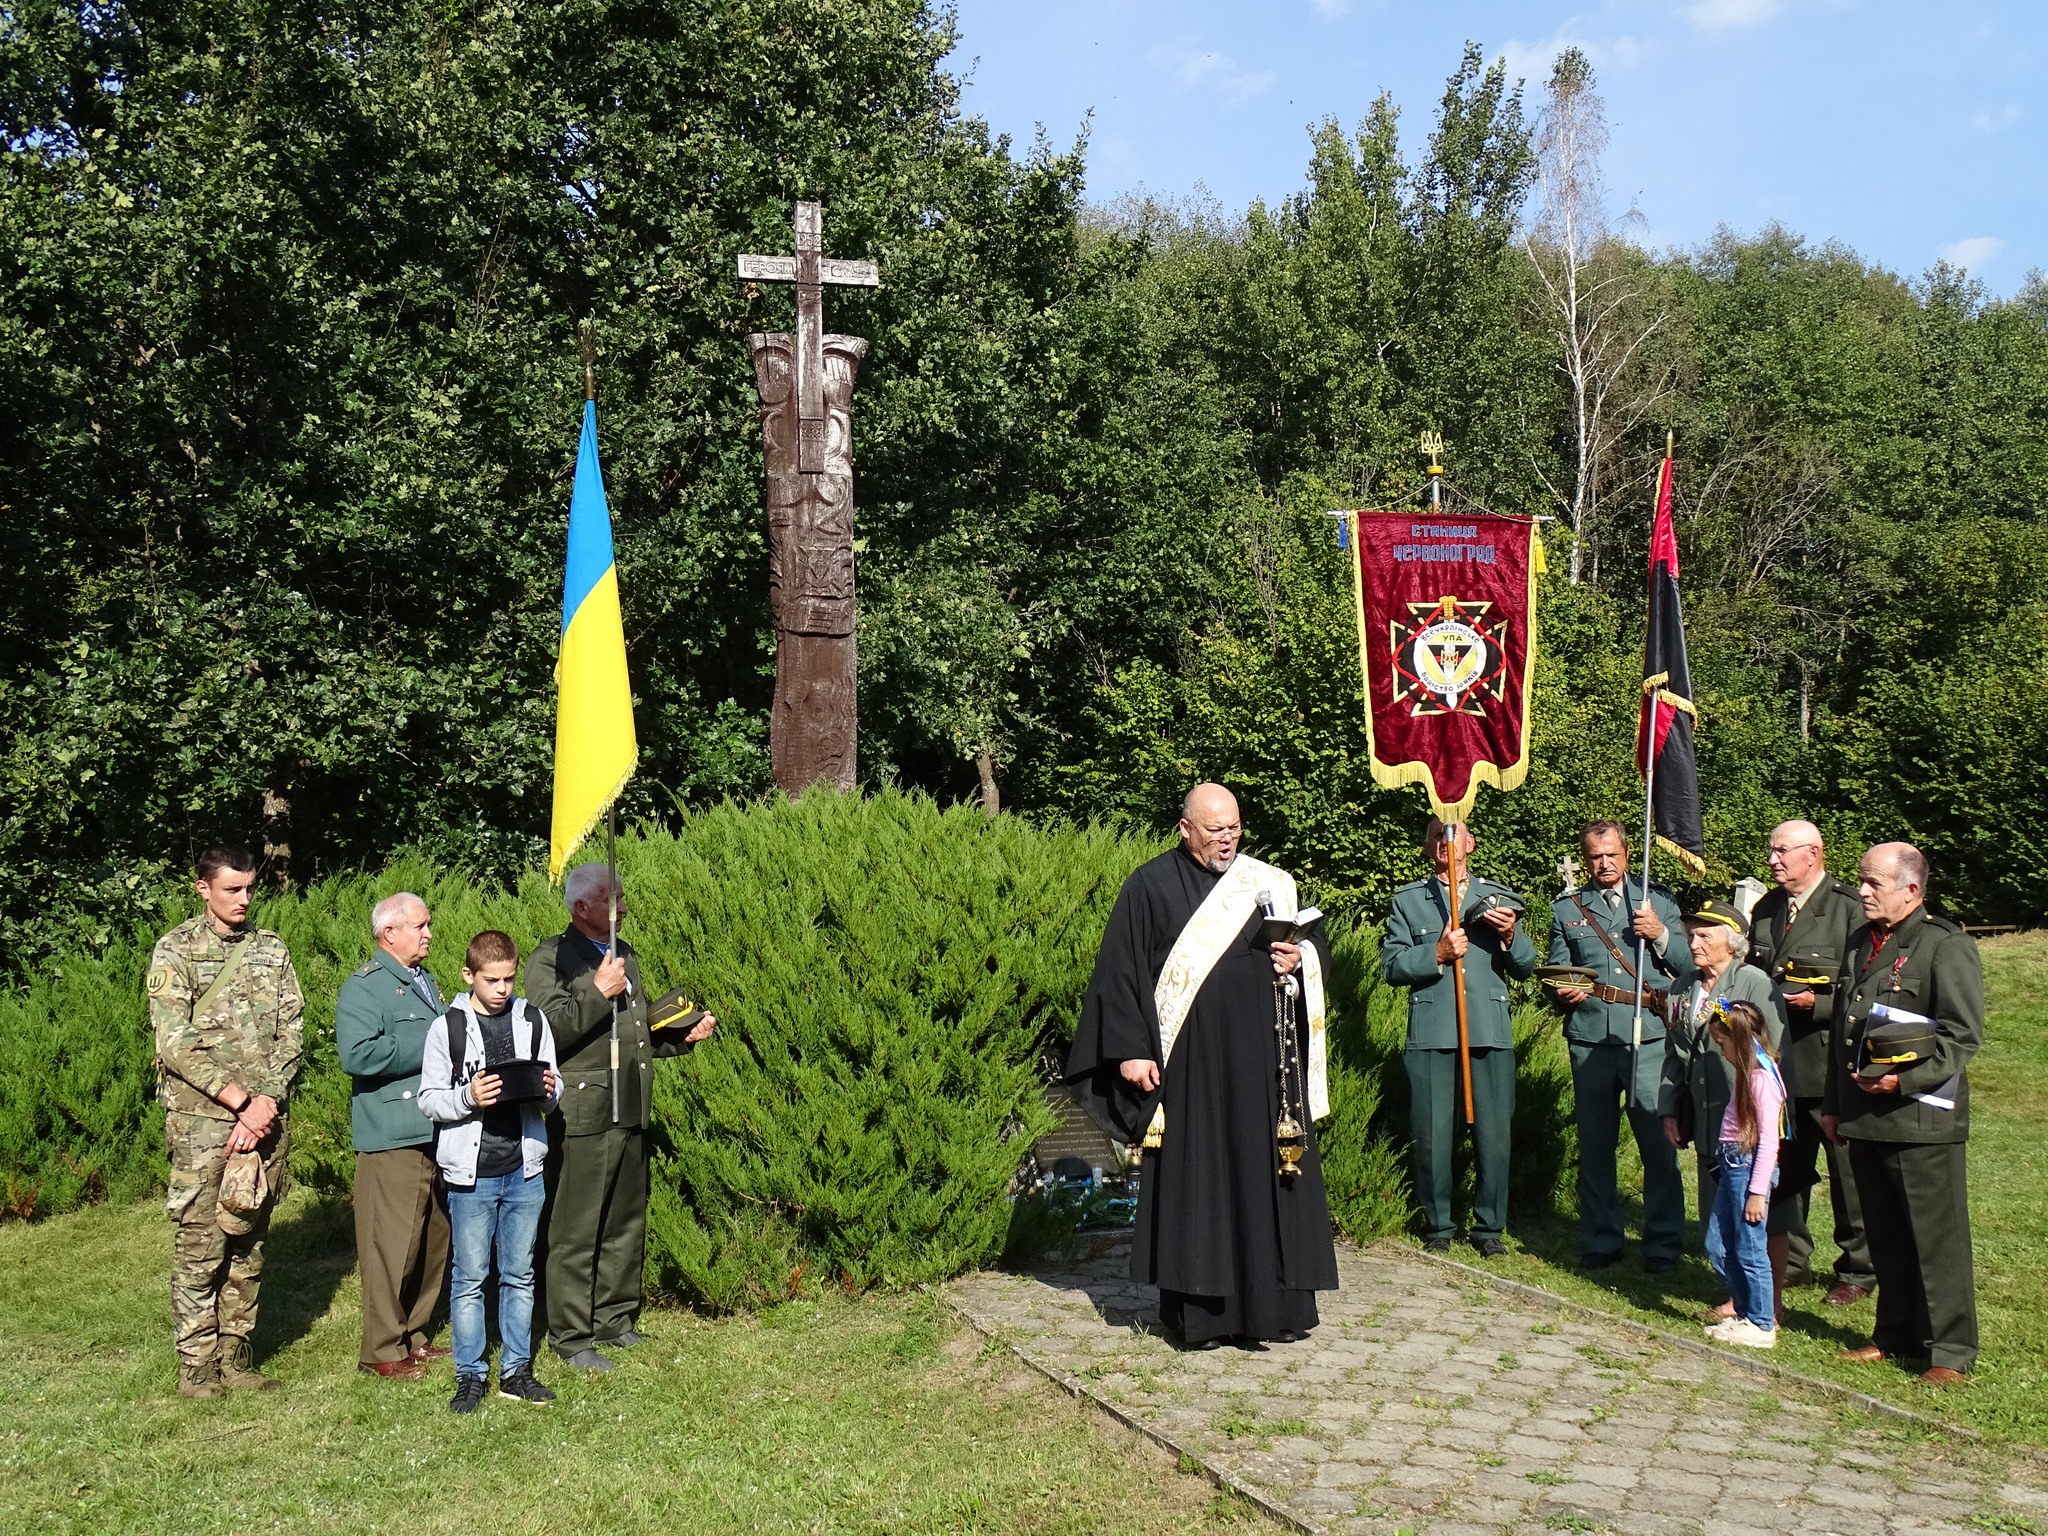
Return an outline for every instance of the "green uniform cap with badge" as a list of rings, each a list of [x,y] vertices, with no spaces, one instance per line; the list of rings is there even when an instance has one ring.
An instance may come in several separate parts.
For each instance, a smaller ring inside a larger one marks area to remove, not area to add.
[[[706,1010],[696,1005],[682,988],[675,988],[655,999],[648,1009],[648,1026],[651,1031],[661,1033],[673,1031],[686,1033],[705,1016]]]
[[[1932,1057],[1938,1045],[1938,1036],[1934,1020],[1916,1012],[1880,1003],[1872,1005],[1859,1044],[1856,1074],[1862,1078],[1877,1079],[1913,1066]]]
[[[1485,914],[1495,911],[1509,911],[1519,915],[1526,910],[1524,901],[1518,894],[1502,886],[1475,880],[1468,889],[1468,898],[1463,907],[1462,925],[1468,927]]]
[[[1694,923],[1724,927],[1739,937],[1749,937],[1750,922],[1740,908],[1720,899],[1706,899],[1694,912],[1687,915],[1685,921],[1689,924]]]
[[[1547,964],[1536,966],[1533,975],[1545,988],[1587,990],[1599,980],[1599,973],[1590,967],[1566,964]]]

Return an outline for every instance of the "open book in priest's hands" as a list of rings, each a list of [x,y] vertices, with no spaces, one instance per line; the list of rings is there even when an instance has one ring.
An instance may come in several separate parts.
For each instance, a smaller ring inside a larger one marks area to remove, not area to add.
[[[1307,931],[1322,919],[1323,914],[1316,907],[1307,907],[1290,917],[1268,916],[1262,918],[1257,942],[1268,947],[1276,943],[1299,944]]]

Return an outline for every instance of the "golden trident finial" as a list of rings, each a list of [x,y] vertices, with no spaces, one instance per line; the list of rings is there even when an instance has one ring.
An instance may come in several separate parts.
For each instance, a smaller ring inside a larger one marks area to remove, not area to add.
[[[1443,471],[1441,460],[1445,446],[1444,440],[1438,432],[1431,430],[1422,433],[1419,440],[1420,449],[1430,460],[1426,473],[1434,476],[1442,475]]]

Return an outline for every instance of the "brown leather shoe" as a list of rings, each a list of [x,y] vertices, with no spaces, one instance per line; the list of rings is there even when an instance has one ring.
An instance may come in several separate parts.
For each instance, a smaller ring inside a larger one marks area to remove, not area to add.
[[[1838,1282],[1830,1288],[1823,1299],[1826,1305],[1844,1307],[1853,1305],[1871,1294],[1871,1289],[1846,1282]]]
[[[413,1361],[422,1362],[429,1359],[451,1357],[452,1348],[432,1345],[424,1342],[415,1346],[410,1356]]]
[[[385,1362],[359,1362],[359,1371],[391,1379],[421,1379],[427,1374],[424,1366],[418,1360],[408,1357],[397,1361]]]
[[[1880,1347],[1873,1343],[1844,1350],[1840,1356],[1843,1360],[1860,1363],[1877,1363],[1887,1358]]]
[[[1922,1373],[1921,1380],[1930,1387],[1945,1388],[1965,1383],[1968,1379],[1965,1373],[1948,1367],[1935,1366]]]

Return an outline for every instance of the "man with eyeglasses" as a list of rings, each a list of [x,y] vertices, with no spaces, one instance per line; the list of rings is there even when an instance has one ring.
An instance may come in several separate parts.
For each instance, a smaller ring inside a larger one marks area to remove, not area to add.
[[[1775,887],[1760,899],[1751,916],[1752,960],[1778,987],[1787,1041],[1783,1061],[1790,1095],[1792,1136],[1781,1159],[1781,1193],[1770,1212],[1770,1251],[1781,1285],[1802,1283],[1810,1272],[1814,1243],[1808,1228],[1810,1198],[1825,1145],[1835,1237],[1839,1250],[1827,1304],[1850,1306],[1870,1293],[1876,1284],[1849,1157],[1821,1134],[1820,1114],[1828,1073],[1829,1032],[1852,933],[1866,920],[1857,887],[1828,875],[1822,836],[1811,822],[1793,819],[1773,829],[1767,856]]]

